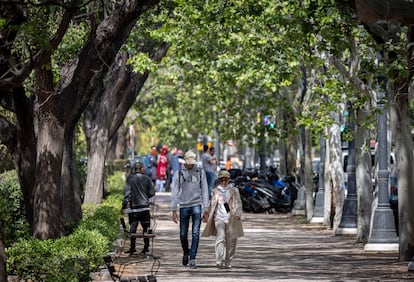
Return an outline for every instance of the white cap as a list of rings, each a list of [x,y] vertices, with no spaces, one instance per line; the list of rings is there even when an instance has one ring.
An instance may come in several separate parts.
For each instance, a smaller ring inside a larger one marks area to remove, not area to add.
[[[186,152],[184,158],[186,164],[196,164],[196,154],[192,151],[190,150]]]

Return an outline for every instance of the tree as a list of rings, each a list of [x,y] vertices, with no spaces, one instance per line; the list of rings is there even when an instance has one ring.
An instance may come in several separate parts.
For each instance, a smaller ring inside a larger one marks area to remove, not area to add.
[[[110,3],[106,6],[99,2],[90,2],[88,6],[83,6],[83,2],[74,0],[62,5],[45,4],[37,6],[12,4],[2,5],[2,13],[7,20],[2,31],[6,40],[1,46],[4,61],[0,86],[0,96],[3,107],[15,113],[15,123],[2,117],[0,129],[4,133],[1,140],[10,150],[18,173],[25,200],[33,235],[40,239],[56,238],[64,234],[62,215],[61,186],[66,180],[62,178],[63,171],[69,168],[69,163],[62,163],[64,156],[64,145],[72,142],[74,129],[83,111],[88,104],[96,88],[101,82],[118,51],[127,38],[137,19],[146,11],[155,5],[159,1],[124,1],[115,4]],[[52,55],[65,46],[61,44],[66,33],[71,27],[76,28],[79,19],[85,19],[91,27],[73,58],[63,61],[56,60]],[[53,71],[52,62],[59,62],[62,67],[61,76],[56,76]],[[24,88],[24,83],[28,82],[33,74],[33,94]],[[25,36],[30,39],[27,46],[18,44]],[[46,26],[55,28],[48,29],[36,22],[40,18]],[[83,18],[79,11],[85,12],[88,18]],[[33,54],[25,60],[24,54]],[[45,15],[49,21],[43,21]],[[81,17],[74,18],[77,13]]]
[[[413,63],[413,27],[409,24],[413,24],[414,4],[406,1],[378,1],[372,0],[365,3],[360,3],[356,0],[352,5],[356,14],[363,23],[367,30],[383,48],[381,65],[384,65],[384,74],[388,79],[387,89],[388,91],[388,101],[392,101],[391,106],[392,111],[391,120],[396,149],[399,192],[398,196],[399,232],[400,245],[399,252],[400,260],[409,260],[414,256],[413,239],[413,224],[411,220],[414,214],[414,209],[411,204],[414,198],[413,186],[414,184],[414,177],[412,171],[414,163],[412,139],[410,135],[411,129],[408,107],[410,88],[414,72],[412,67]],[[387,20],[389,23],[379,23],[383,20]],[[384,5],[387,5],[387,9],[383,10]],[[390,11],[385,14],[384,11]]]
[[[361,21],[366,22],[376,22],[384,20],[392,22],[399,22],[403,24],[414,24],[414,16],[413,12],[414,8],[413,3],[409,1],[399,0],[392,0],[394,1],[386,0],[369,0],[367,1],[351,1],[351,5],[355,8],[357,16]]]
[[[109,78],[104,81],[104,87],[98,90],[104,93],[97,93],[97,99],[90,103],[84,113],[85,127],[85,131],[88,142],[88,169],[84,203],[91,203],[98,204],[102,201],[104,182],[104,167],[109,144],[110,140],[115,136],[123,121],[128,111],[134,103],[149,74],[148,70],[141,73],[134,73],[132,67],[127,65],[128,55],[126,52],[120,52],[111,69]],[[161,44],[158,49],[154,49],[153,59],[159,62],[166,53],[168,49],[168,44]]]
[[[84,130],[87,137],[88,151],[88,170],[85,191],[84,204],[92,203],[97,204],[102,201],[105,179],[105,164],[108,160],[107,155],[110,141],[117,137],[118,130],[124,121],[127,114],[134,104],[139,104],[139,108],[147,108],[146,104],[140,96],[143,87],[150,73],[156,71],[158,64],[168,51],[169,44],[152,38],[151,33],[159,27],[161,22],[165,21],[168,16],[169,3],[163,3],[162,7],[148,13],[137,22],[122,50],[118,54],[107,75],[102,83],[102,87],[96,88],[95,98],[89,104],[84,113]]]
[[[220,135],[225,139],[235,137],[253,144],[256,139],[262,140],[266,132],[260,124],[255,123],[257,113],[279,117],[277,127],[268,138],[269,142],[282,144],[288,140],[285,147],[289,147],[287,158],[288,167],[286,173],[291,173],[296,166],[296,152],[303,141],[299,141],[297,126],[303,125],[318,132],[327,124],[332,124],[332,119],[326,117],[331,112],[339,109],[333,106],[317,109],[320,102],[316,95],[312,98],[302,99],[298,77],[302,77],[302,67],[311,72],[323,67],[321,61],[325,60],[314,55],[319,50],[341,53],[344,49],[343,31],[347,32],[355,22],[348,19],[350,24],[343,24],[343,19],[331,3],[321,2],[319,6],[312,2],[295,3],[286,1],[275,4],[273,1],[246,1],[237,2],[213,1],[208,3],[184,2],[180,1],[176,12],[180,17],[171,19],[163,30],[162,36],[172,44],[170,61],[171,71],[166,71],[168,81],[166,89],[160,89],[160,99],[156,101],[154,115],[163,127],[165,135],[175,135],[179,132],[187,133],[185,126],[191,123],[193,128],[208,130],[217,127]],[[175,117],[173,111],[165,110],[168,106],[183,114]],[[329,96],[339,94],[334,92],[327,97],[328,103],[338,103]],[[200,112],[200,119],[194,119],[190,113]],[[312,92],[318,94],[315,89],[309,89],[309,98]],[[318,84],[320,80],[308,75],[307,78],[316,80]],[[336,189],[344,189],[339,181]],[[307,176],[307,186],[313,187]],[[339,202],[336,206],[341,210],[342,206]],[[316,74],[323,76],[323,70]],[[314,120],[315,114],[320,119]],[[302,112],[302,120],[298,115]],[[313,195],[311,190],[308,195]]]

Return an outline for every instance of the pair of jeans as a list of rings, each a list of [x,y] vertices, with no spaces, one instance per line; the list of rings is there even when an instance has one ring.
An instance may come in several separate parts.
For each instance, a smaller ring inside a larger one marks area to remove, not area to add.
[[[143,210],[145,211],[137,212],[133,212],[128,214],[128,218],[130,226],[130,233],[136,233],[137,227],[140,222],[144,233],[150,228],[150,211],[148,210]],[[135,252],[136,250],[136,238],[131,237],[130,241],[131,243],[130,250],[131,250]],[[149,249],[149,238],[144,238],[144,246],[143,251],[148,251]]]
[[[210,197],[212,192],[212,191],[214,183],[216,179],[216,175],[215,172],[211,171],[206,171],[206,177],[208,188],[208,192]]]
[[[156,182],[156,191],[158,192],[162,192],[165,184],[165,180],[163,180],[157,179]]]
[[[184,255],[189,255],[191,259],[195,259],[197,253],[199,242],[201,221],[202,217],[202,212],[201,205],[196,205],[196,206],[180,208],[180,240]],[[192,231],[191,248],[189,248],[188,235],[188,231],[190,222],[190,218],[192,221]]]

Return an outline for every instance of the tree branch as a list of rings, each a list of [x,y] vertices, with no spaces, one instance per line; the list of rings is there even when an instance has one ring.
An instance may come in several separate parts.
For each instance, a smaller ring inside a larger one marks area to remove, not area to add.
[[[353,83],[353,85],[363,93],[364,93],[369,97],[375,97],[374,92],[369,88],[367,86],[357,75],[352,75],[340,61],[339,59],[334,56],[332,54],[329,58],[329,61],[341,74],[343,76]]]
[[[78,8],[78,4],[82,0],[72,0],[68,5],[63,15],[59,26],[54,36],[50,40],[48,46],[39,50],[34,56],[30,58],[29,62],[16,71],[13,76],[7,77],[0,79],[0,89],[14,88],[22,84],[24,80],[28,77],[35,67],[39,67],[49,60],[52,53],[58,46],[62,40],[65,34],[74,15]]]

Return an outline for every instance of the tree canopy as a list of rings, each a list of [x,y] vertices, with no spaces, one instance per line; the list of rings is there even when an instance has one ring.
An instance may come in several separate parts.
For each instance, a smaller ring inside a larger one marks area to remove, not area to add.
[[[344,90],[354,96],[355,86],[348,83],[338,69],[328,65],[329,58],[333,57],[349,72],[348,64],[354,42],[358,42],[358,49],[362,57],[361,62],[368,66],[372,64],[376,46],[372,42],[364,29],[353,16],[352,10],[338,7],[330,2],[306,2],[284,1],[276,3],[272,1],[210,1],[197,3],[193,1],[174,1],[175,6],[169,14],[161,28],[151,34],[172,44],[168,58],[164,59],[160,69],[153,78],[150,94],[145,96],[150,107],[143,111],[144,115],[148,116],[162,140],[183,140],[189,135],[195,138],[197,134],[211,134],[215,128],[223,139],[248,137],[248,142],[252,143],[254,139],[263,134],[263,127],[257,124],[257,115],[274,117],[276,123],[276,130],[267,132],[275,137],[284,135],[280,131],[284,121],[279,113],[294,105],[293,101],[297,91],[307,76],[304,70],[317,70],[317,82],[308,103],[297,117],[299,124],[310,124],[319,131],[329,120],[329,112],[335,109]]]

